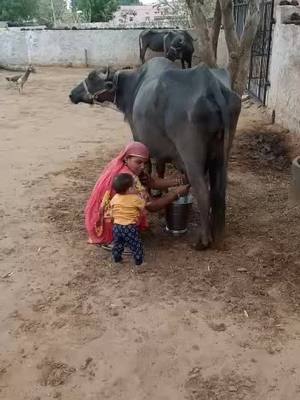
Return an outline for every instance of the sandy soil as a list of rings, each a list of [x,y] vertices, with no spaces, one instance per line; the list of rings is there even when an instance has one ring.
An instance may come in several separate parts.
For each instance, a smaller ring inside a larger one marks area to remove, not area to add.
[[[67,97],[70,89],[87,73],[85,69],[41,69],[31,76],[22,97],[4,81],[5,72],[0,73],[0,113],[1,125],[0,190],[1,194],[0,269],[0,398],[12,400],[43,400],[49,398],[68,400],[154,400],[232,400],[236,399],[293,400],[300,398],[300,331],[299,308],[300,301],[299,208],[289,198],[290,135],[276,126],[272,126],[260,109],[247,103],[241,117],[230,166],[226,249],[222,251],[211,250],[201,253],[193,251],[190,246],[195,233],[196,211],[193,216],[187,236],[180,238],[169,237],[164,231],[164,218],[158,215],[153,217],[151,231],[144,237],[149,272],[138,275],[132,273],[130,259],[121,269],[111,265],[109,253],[86,244],[82,213],[85,202],[104,163],[124,145],[130,136],[129,128],[123,121],[122,115],[111,110],[70,104]]]

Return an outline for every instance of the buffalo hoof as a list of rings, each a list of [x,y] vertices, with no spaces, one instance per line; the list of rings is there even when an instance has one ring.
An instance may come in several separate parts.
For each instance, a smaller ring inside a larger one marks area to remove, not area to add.
[[[228,250],[228,246],[227,248],[226,244],[224,240],[217,240],[219,241],[215,241],[211,244],[211,248],[215,250],[224,251]]]
[[[205,245],[201,242],[198,242],[194,244],[193,243],[192,248],[197,251],[202,251],[207,250],[210,246],[209,244]]]

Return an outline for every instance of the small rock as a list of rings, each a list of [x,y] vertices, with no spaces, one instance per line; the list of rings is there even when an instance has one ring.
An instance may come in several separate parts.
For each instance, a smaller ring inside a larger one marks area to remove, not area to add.
[[[118,316],[119,314],[119,306],[115,305],[116,304],[111,304],[110,307],[111,315],[114,316]]]
[[[61,399],[62,398],[62,394],[59,392],[55,392],[53,396],[53,398],[57,399]]]
[[[211,323],[210,326],[213,330],[218,332],[225,331],[226,329],[226,325],[223,323]]]
[[[229,386],[228,390],[229,388],[229,392],[237,392],[237,388],[234,386]]]
[[[275,354],[275,350],[272,346],[268,346],[267,351],[268,353],[272,355]]]
[[[130,290],[132,291],[129,291],[128,295],[131,297],[135,297],[139,296],[139,292],[135,290]]]
[[[190,371],[189,375],[189,379],[191,379],[191,380],[199,377],[200,372],[200,368],[196,367],[195,367]]]
[[[191,308],[190,311],[190,313],[194,314],[199,312],[198,311],[196,308]]]
[[[192,349],[196,351],[200,350],[200,347],[198,345],[194,345],[193,344]]]
[[[6,256],[10,255],[15,252],[15,249],[13,248],[4,248],[2,251],[4,255],[8,255]]]
[[[260,253],[261,249],[260,245],[257,245],[250,249],[249,250],[246,254],[247,257],[254,257],[258,255]]]
[[[242,95],[242,102],[246,101],[251,98],[250,97],[250,96],[246,94]]]
[[[81,370],[85,370],[92,361],[93,359],[92,357],[88,357],[85,361],[84,366],[83,364],[80,368]]]
[[[247,269],[245,268],[239,268],[238,267],[237,272],[247,272]]]
[[[189,379],[192,379],[190,380],[197,378],[198,378],[199,374],[197,373],[192,373],[194,374],[190,374]]]
[[[12,312],[10,316],[13,318],[16,318],[20,316],[18,310],[16,310]]]

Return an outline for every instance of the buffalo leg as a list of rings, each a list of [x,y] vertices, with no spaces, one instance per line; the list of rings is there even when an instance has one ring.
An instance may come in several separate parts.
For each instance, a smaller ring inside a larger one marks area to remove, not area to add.
[[[195,248],[198,250],[203,250],[209,247],[212,241],[211,231],[210,226],[210,220],[209,216],[210,202],[209,193],[205,177],[203,172],[195,180],[194,173],[190,174],[188,169],[188,176],[195,193],[197,201],[200,214],[200,232]]]
[[[182,69],[185,69],[185,63],[184,58],[181,58],[181,61]]]
[[[197,146],[186,146],[185,142],[182,147],[185,145],[184,155],[181,151],[180,154],[181,158],[184,163],[187,175],[190,183],[193,188],[197,202],[200,215],[199,237],[196,243],[195,248],[198,250],[203,250],[209,247],[212,241],[210,225],[210,203],[209,192],[205,174],[206,154],[206,150],[204,145],[198,148]],[[190,139],[189,143],[195,143],[198,141]],[[180,148],[180,143],[177,147]]]
[[[220,158],[213,160],[209,162],[210,189],[211,209],[211,222],[212,234],[215,245],[217,246],[221,245],[224,238],[225,221],[226,199],[226,168],[222,155]],[[223,146],[221,149],[223,150]]]

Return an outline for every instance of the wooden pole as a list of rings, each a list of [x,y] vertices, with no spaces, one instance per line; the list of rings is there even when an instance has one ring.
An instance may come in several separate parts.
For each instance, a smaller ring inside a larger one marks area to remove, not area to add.
[[[88,67],[88,58],[87,49],[84,49],[85,57],[85,66]]]

